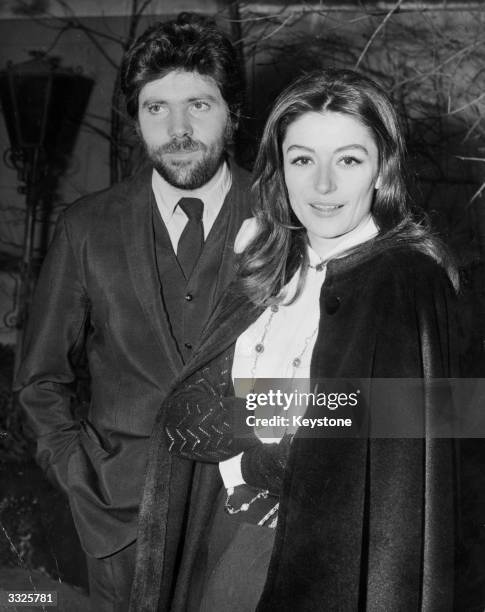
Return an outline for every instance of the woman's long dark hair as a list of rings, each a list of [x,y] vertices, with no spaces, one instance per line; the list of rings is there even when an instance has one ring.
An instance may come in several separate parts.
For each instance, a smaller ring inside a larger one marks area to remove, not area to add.
[[[258,221],[260,230],[241,256],[239,274],[243,292],[255,303],[259,305],[280,301],[282,289],[301,264],[307,264],[306,230],[301,227],[291,208],[284,178],[282,144],[289,125],[307,112],[336,112],[352,116],[369,129],[373,136],[378,150],[380,187],[376,190],[371,212],[380,232],[371,250],[362,249],[362,257],[372,256],[395,245],[405,244],[430,256],[443,266],[456,290],[458,286],[458,274],[444,245],[430,233],[424,221],[416,221],[409,208],[404,177],[404,142],[396,113],[390,100],[382,88],[370,79],[350,70],[320,70],[302,76],[280,94],[266,123],[254,169],[254,187],[257,197],[254,213]],[[300,288],[305,279],[301,274]]]

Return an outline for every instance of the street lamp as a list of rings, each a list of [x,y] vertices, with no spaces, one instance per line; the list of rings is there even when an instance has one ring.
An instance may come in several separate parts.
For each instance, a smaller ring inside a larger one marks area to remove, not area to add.
[[[18,190],[26,195],[25,226],[22,255],[19,268],[19,279],[14,302],[15,326],[18,331],[16,357],[16,370],[21,353],[22,333],[28,313],[31,290],[32,256],[35,234],[36,214],[49,174],[54,167],[62,167],[71,152],[92,89],[93,81],[77,72],[61,67],[57,59],[46,57],[42,52],[31,52],[32,59],[19,64],[8,63],[5,70],[0,71],[0,99],[11,146],[4,157],[17,171],[21,185]]]

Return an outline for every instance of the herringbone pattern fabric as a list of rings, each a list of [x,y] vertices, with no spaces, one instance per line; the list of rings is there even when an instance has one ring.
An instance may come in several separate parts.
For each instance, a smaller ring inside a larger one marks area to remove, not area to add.
[[[168,410],[172,413],[182,414],[182,418],[172,426],[165,429],[170,440],[169,450],[187,458],[212,458],[219,460],[231,457],[234,453],[232,451],[233,439],[230,414],[222,399],[205,379],[200,379],[185,388],[183,393],[172,398]]]

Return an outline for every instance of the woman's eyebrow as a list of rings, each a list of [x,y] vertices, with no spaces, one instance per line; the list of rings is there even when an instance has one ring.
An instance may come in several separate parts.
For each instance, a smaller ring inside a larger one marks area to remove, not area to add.
[[[352,144],[344,145],[335,149],[334,153],[339,153],[346,150],[353,149],[358,149],[367,155],[369,154],[368,149],[363,145],[356,143]],[[294,149],[304,150],[313,153],[315,150],[312,148],[305,145],[301,145],[296,143],[289,146],[285,151],[289,152]]]
[[[368,149],[363,145],[355,143],[356,144],[353,144],[345,145],[336,149],[335,152],[339,152],[344,151],[348,149],[359,149],[363,151],[367,156],[369,154]]]
[[[303,145],[296,144],[292,144],[285,150],[288,152],[294,149],[301,149],[305,150],[309,152],[314,152],[314,149],[310,147]]]

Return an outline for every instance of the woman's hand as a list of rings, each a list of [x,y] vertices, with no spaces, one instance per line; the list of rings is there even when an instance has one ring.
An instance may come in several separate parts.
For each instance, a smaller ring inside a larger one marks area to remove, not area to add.
[[[277,495],[281,493],[282,484],[291,446],[292,435],[286,434],[278,444],[261,444],[253,447],[245,451],[242,456],[241,463],[241,470],[244,481],[250,486],[267,490],[272,494]]]

